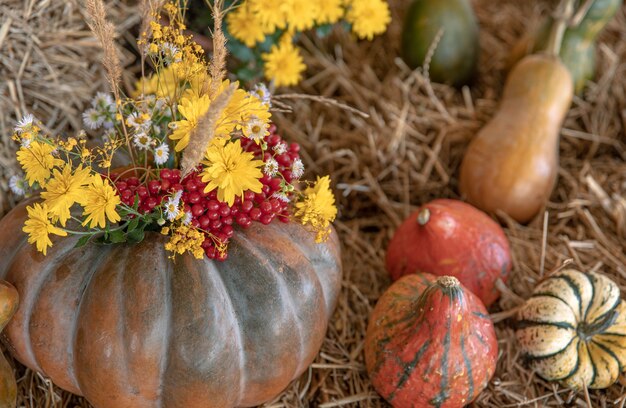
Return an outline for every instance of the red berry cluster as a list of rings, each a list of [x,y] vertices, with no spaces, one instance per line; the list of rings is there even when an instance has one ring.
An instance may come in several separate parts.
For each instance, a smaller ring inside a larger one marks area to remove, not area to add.
[[[138,199],[138,210],[143,213],[148,213],[165,201],[167,197],[178,191],[182,191],[181,201],[185,212],[190,214],[190,224],[206,232],[206,238],[202,245],[208,258],[212,259],[225,260],[228,255],[223,251],[219,251],[218,247],[226,245],[234,232],[233,225],[237,224],[243,228],[247,228],[255,221],[267,225],[275,218],[287,223],[289,219],[288,203],[274,193],[281,192],[283,180],[289,184],[294,178],[292,170],[294,161],[299,160],[299,144],[293,143],[288,146],[271,126],[269,135],[264,138],[267,148],[264,154],[259,145],[247,138],[242,138],[242,145],[245,151],[254,153],[256,158],[266,161],[273,157],[277,164],[274,176],[264,174],[260,180],[263,185],[261,193],[246,191],[242,197],[237,197],[231,207],[217,199],[217,191],[205,192],[206,183],[202,181],[199,172],[193,172],[181,180],[180,169],[162,169],[159,174],[159,179],[151,180],[144,185],[140,185],[140,181],[136,177],[120,178],[115,184],[122,202],[129,206],[135,205],[135,198]]]

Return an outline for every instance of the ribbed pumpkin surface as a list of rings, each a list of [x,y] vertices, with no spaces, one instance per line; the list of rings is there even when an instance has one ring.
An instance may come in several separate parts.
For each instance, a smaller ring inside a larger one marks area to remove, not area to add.
[[[462,286],[455,278],[445,277],[436,278],[428,274],[405,275],[392,285],[379,300],[370,318],[364,346],[367,369],[372,383],[378,392],[396,408],[461,408],[474,400],[487,385],[495,370],[498,348],[493,324],[483,305],[478,298]],[[445,285],[452,280],[453,285]]]
[[[173,263],[163,247],[165,237],[149,232],[144,241],[135,245],[90,245],[75,249],[76,238],[58,239],[45,258],[28,244],[21,229],[27,214],[23,203],[0,221],[0,276],[15,285],[23,300],[6,333],[16,357],[26,365],[48,376],[60,387],[85,397],[98,408],[143,407],[224,407],[256,405],[274,397],[305,370],[319,350],[340,288],[341,274],[339,246],[335,233],[326,244],[315,244],[313,235],[295,223],[253,227],[236,233],[229,248],[229,260],[219,263],[179,255]]]
[[[540,376],[548,380],[560,381],[566,386],[580,389],[586,386],[590,388],[605,388],[613,384],[626,368],[626,303],[621,299],[619,287],[607,277],[594,273],[585,273],[570,269],[552,275],[536,287],[532,295],[519,311],[516,335],[524,355]]]

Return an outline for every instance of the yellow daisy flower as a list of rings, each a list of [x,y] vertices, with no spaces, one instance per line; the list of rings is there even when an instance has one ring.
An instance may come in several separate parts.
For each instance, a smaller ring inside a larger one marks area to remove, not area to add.
[[[31,186],[36,182],[43,186],[45,185],[46,181],[50,176],[53,167],[63,165],[63,160],[54,157],[52,153],[55,149],[55,146],[33,140],[28,146],[22,146],[17,153],[17,160],[21,165],[26,174],[26,178]]]
[[[301,218],[302,225],[310,224],[317,233],[316,242],[321,242],[326,239],[330,231],[330,223],[335,219],[337,212],[334,195],[330,189],[330,179],[328,175],[321,178],[318,176],[316,184],[312,187],[308,187],[304,192],[304,200],[295,204],[297,210],[295,216]]]
[[[265,75],[268,80],[273,80],[276,86],[286,86],[295,85],[301,80],[302,74],[306,67],[300,54],[298,49],[293,45],[288,37],[283,37],[279,45],[275,45],[270,49],[270,53],[261,55],[266,65],[264,65]]]
[[[254,160],[254,153],[242,151],[240,139],[230,143],[221,138],[215,139],[207,151],[205,156],[207,160],[202,162],[205,166],[201,174],[203,182],[209,182],[203,191],[210,192],[217,188],[217,197],[222,202],[226,202],[229,206],[233,205],[236,196],[242,196],[245,191],[249,190],[257,193],[261,192],[262,184],[259,179],[263,176],[260,168],[264,163],[260,160]]]
[[[181,79],[173,65],[161,69],[149,76],[143,77],[135,84],[135,90],[132,96],[137,97],[141,95],[151,95],[153,94],[161,98],[165,98],[169,100],[175,100]]]
[[[178,109],[184,119],[170,123],[170,127],[174,129],[173,133],[170,135],[170,139],[177,141],[175,148],[176,152],[181,151],[188,145],[191,133],[196,127],[200,118],[208,111],[210,104],[210,100],[207,94],[200,97],[194,96],[183,98],[178,106]]]
[[[45,190],[40,194],[48,206],[50,214],[59,221],[62,226],[65,226],[67,221],[70,217],[70,209],[73,204],[81,200],[83,193],[83,186],[89,183],[90,173],[89,167],[84,169],[80,166],[72,173],[71,165],[67,164],[62,171],[54,168],[52,177],[47,184]]]
[[[286,27],[285,0],[247,0],[246,2],[250,3],[250,7],[252,11],[256,16],[256,21],[260,24],[263,29],[265,34],[273,33],[278,29],[282,29]]]
[[[316,20],[318,24],[331,24],[335,23],[340,20],[343,16],[344,12],[343,4],[344,0],[317,0],[317,13]]]
[[[107,219],[112,223],[118,222],[121,218],[116,210],[116,206],[120,204],[121,200],[107,180],[106,181],[98,174],[92,176],[90,185],[84,189],[83,196],[79,203],[84,207],[84,211],[83,216],[87,216],[83,223],[83,226],[87,225],[91,228],[97,227],[105,228]]]
[[[248,47],[253,47],[258,42],[262,42],[265,37],[265,33],[261,24],[257,21],[248,1],[244,1],[235,11],[227,14],[228,31],[236,38],[244,43]]]
[[[305,0],[285,0],[285,11],[287,18],[288,25],[290,30],[303,31],[310,29],[315,25],[315,19],[318,14],[318,6],[317,1]]]
[[[371,40],[375,35],[384,33],[391,19],[389,7],[386,1],[382,0],[350,0],[350,6],[345,19],[352,24],[352,31],[361,39],[366,39]]]
[[[23,231],[29,235],[28,242],[32,244],[35,243],[37,250],[46,255],[48,247],[52,246],[52,243],[49,237],[49,234],[54,234],[60,236],[67,236],[67,232],[55,226],[50,222],[48,208],[46,204],[36,203],[32,206],[27,207],[28,217],[24,224]]]

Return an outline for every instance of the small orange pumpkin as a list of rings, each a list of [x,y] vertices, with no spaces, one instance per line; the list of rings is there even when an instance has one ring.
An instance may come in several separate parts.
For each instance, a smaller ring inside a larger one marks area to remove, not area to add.
[[[427,274],[411,274],[397,280],[380,298],[370,318],[365,340],[365,356],[367,369],[374,388],[396,408],[430,407],[445,408],[460,408],[472,402],[487,385],[495,371],[498,349],[494,326],[481,301],[451,276],[437,277]]]
[[[10,408],[15,407],[16,403],[17,387],[15,378],[11,367],[0,351],[0,408]],[[0,281],[0,333],[17,310],[19,299],[17,290],[10,284],[4,281]]]

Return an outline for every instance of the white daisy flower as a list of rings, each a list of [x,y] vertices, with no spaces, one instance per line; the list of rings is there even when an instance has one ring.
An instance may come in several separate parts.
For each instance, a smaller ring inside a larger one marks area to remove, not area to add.
[[[278,167],[279,167],[278,163],[274,158],[270,157],[266,161],[262,172],[271,177],[275,176],[278,171]]]
[[[166,216],[169,221],[172,221],[176,219],[180,213],[179,204],[180,199],[176,199],[176,197],[169,197],[166,202],[165,205],[164,211]]]
[[[91,108],[83,112],[83,121],[85,125],[89,128],[93,130],[97,129],[103,125],[104,119],[98,111],[94,108]]]
[[[110,94],[102,92],[98,92],[91,102],[93,107],[102,111],[106,111],[107,112],[114,108],[114,102],[112,97]]]
[[[175,45],[168,42],[166,42],[161,45],[161,51],[163,55],[165,64],[169,65],[175,62],[180,62],[181,58],[175,55],[180,51]]]
[[[261,120],[256,116],[252,115],[249,120],[245,125],[242,130],[244,135],[245,136],[253,140],[258,144],[266,136],[270,134],[268,129],[269,125]]]
[[[139,149],[146,150],[150,149],[155,142],[153,138],[147,134],[142,132],[143,133],[138,133],[133,136],[133,141],[134,145],[138,147]]]
[[[160,144],[155,150],[154,155],[155,164],[160,165],[164,164],[168,160],[169,156],[169,148],[168,144],[164,143]]]
[[[192,219],[192,215],[191,212],[185,212],[183,218],[182,217],[182,222],[184,225],[188,225],[190,224]]]
[[[268,89],[266,85],[263,83],[260,83],[256,84],[251,92],[251,94],[257,97],[261,102],[269,107],[271,107],[271,94]]]
[[[183,192],[181,190],[177,190],[172,197],[176,202],[177,206],[178,205],[182,197]]]
[[[286,203],[288,203],[290,202],[290,198],[282,191],[278,191],[274,193],[273,193],[271,197],[275,198]]]
[[[20,134],[28,130],[33,124],[35,120],[34,115],[30,114],[25,114],[22,118],[16,125],[14,129],[14,131]]]
[[[28,148],[30,145],[32,141],[32,139],[29,135],[29,137],[22,137],[20,140],[20,145],[23,147]]]
[[[292,164],[291,172],[294,179],[298,179],[303,175],[304,171],[304,166],[300,158],[297,158]]]
[[[12,192],[18,196],[24,196],[28,187],[27,186],[27,182],[24,178],[23,176],[17,175],[13,175],[9,180],[9,186]]]
[[[277,154],[282,154],[287,152],[287,144],[283,141],[273,147],[274,152]]]

